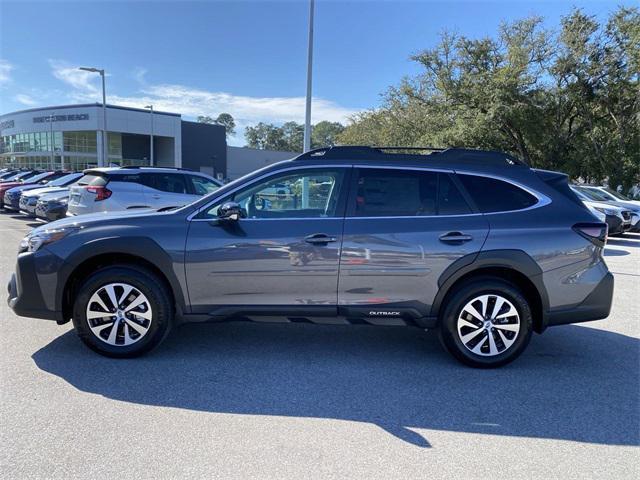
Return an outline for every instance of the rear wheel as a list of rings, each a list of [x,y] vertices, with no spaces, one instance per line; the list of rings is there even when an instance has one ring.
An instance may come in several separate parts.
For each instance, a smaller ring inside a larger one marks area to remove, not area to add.
[[[137,356],[147,352],[159,344],[167,335],[173,321],[173,306],[170,301],[171,295],[164,283],[152,272],[136,266],[112,266],[98,271],[88,278],[78,291],[74,306],[73,321],[77,333],[84,343],[95,351],[107,356],[124,358]]]
[[[461,362],[472,367],[491,368],[502,366],[516,359],[524,350],[528,344],[532,333],[532,315],[528,302],[520,290],[514,285],[495,277],[483,277],[468,281],[460,286],[448,299],[440,325],[440,339],[447,350]]]

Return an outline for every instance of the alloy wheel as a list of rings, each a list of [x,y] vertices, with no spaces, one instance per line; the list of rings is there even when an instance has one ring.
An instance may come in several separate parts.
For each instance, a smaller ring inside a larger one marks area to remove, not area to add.
[[[474,354],[484,356],[494,356],[502,353],[509,349],[516,341],[520,328],[520,317],[518,311],[508,299],[496,294],[486,294],[474,298],[463,307],[457,321],[457,329],[459,338],[465,347]]]
[[[146,296],[135,287],[125,283],[110,283],[99,288],[91,297],[87,305],[86,314],[88,325],[93,334],[102,341],[113,346],[129,346],[141,340],[148,332],[153,318],[153,314],[150,303]]]

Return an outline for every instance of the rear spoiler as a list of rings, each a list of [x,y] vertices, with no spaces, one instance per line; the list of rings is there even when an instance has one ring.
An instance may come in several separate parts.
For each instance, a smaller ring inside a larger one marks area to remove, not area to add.
[[[554,171],[538,169],[532,169],[546,184],[570,200],[584,208],[586,208],[584,204],[577,196],[569,186],[569,176],[565,173]]]

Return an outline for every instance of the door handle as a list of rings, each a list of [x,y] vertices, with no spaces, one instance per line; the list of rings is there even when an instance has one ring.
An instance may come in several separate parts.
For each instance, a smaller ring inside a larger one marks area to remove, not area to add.
[[[467,242],[473,240],[473,236],[460,232],[449,232],[439,236],[439,240],[446,243],[460,243]]]
[[[151,197],[155,199],[160,199],[161,197],[160,195],[156,194],[155,194]]]
[[[321,233],[316,233],[318,234],[313,234],[306,237],[305,236],[305,240],[307,243],[316,244],[326,244],[331,242],[335,242],[338,240],[334,237],[331,237],[325,234]]]

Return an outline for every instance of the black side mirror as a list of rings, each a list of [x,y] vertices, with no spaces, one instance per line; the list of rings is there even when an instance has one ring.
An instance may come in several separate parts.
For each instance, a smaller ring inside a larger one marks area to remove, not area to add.
[[[245,210],[237,203],[233,202],[226,202],[220,206],[218,210],[218,219],[224,221],[237,221],[241,218],[246,218],[247,215]]]

